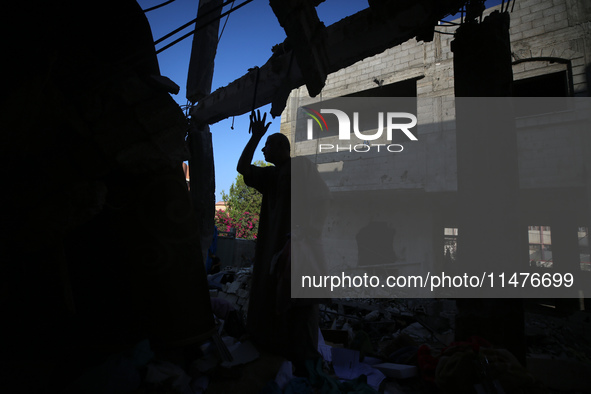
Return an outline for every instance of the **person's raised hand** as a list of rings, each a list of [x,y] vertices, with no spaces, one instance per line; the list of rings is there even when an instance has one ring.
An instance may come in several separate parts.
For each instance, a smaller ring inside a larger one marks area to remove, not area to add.
[[[262,118],[261,117],[260,110],[257,110],[257,112],[253,111],[250,116],[250,129],[253,135],[253,137],[262,138],[268,129],[271,123],[272,122],[268,122],[265,126],[266,114],[265,112]]]

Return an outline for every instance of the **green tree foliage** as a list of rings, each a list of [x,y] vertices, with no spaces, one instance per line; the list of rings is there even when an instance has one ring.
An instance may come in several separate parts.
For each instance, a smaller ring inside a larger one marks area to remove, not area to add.
[[[223,214],[218,211],[216,215],[216,226],[222,231],[229,231],[228,229],[232,227],[236,228],[236,236],[240,238],[255,239],[258,231],[258,224],[262,199],[262,195],[255,189],[247,186],[244,182],[243,176],[238,174],[235,181],[230,188],[229,195],[222,191],[222,198],[227,204],[227,211]],[[263,167],[272,165],[258,160],[255,165]]]
[[[235,182],[230,187],[229,196],[222,190],[222,199],[227,203],[229,215],[233,218],[237,218],[245,212],[247,212],[259,214],[262,201],[262,195],[253,188],[247,186],[244,182],[243,176],[239,173]]]

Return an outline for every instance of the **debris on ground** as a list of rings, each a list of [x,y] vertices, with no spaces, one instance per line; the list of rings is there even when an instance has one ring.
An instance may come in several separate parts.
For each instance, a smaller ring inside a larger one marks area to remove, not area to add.
[[[502,392],[500,387],[519,383],[523,392],[558,392],[563,388],[579,391],[581,376],[591,375],[591,323],[589,313],[577,312],[566,318],[536,313],[526,313],[527,362],[541,371],[551,367],[552,363],[568,361],[572,371],[589,371],[584,375],[572,378],[568,385],[562,386],[532,369],[524,369],[507,350],[494,348],[491,344],[475,346],[454,342],[455,319],[457,312],[455,300],[444,299],[335,299],[320,305],[320,333],[319,352],[324,360],[323,373],[332,378],[344,380],[365,376],[364,382],[376,392],[391,393],[404,393],[439,392],[444,389],[453,391],[457,372],[466,368],[472,376],[472,387],[493,392]],[[212,288],[216,290],[212,296],[233,302],[242,319],[246,317],[251,273],[250,269],[229,269],[221,275],[232,280]],[[285,386],[286,366],[277,365],[277,371],[283,370],[276,377],[277,393]],[[494,368],[512,370],[511,374],[501,373]],[[515,387],[506,387],[506,393]],[[464,366],[467,361],[471,368]]]
[[[495,347],[484,338],[472,337],[459,342],[454,340],[454,329],[457,312],[455,301],[446,299],[334,299],[320,305],[319,358],[306,363],[307,376],[294,376],[293,366],[288,360],[261,350],[248,340],[245,328],[252,269],[225,269],[209,278],[212,309],[215,316],[218,339],[203,344],[187,356],[175,359],[158,358],[145,340],[141,342],[129,353],[114,355],[86,373],[71,386],[71,390],[80,392],[92,382],[93,392],[104,393],[119,391],[140,394],[175,393],[191,394],[236,392],[243,393],[383,393],[392,394],[465,392],[490,393],[525,393],[576,394],[589,392],[587,379],[591,374],[591,314],[581,311],[562,316],[554,314],[528,311],[525,315],[525,328],[527,351],[527,368],[523,367],[509,351]],[[221,347],[231,356],[225,357]]]

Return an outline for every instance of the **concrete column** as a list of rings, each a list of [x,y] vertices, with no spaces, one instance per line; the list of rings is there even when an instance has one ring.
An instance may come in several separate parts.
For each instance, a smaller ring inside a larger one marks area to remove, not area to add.
[[[215,198],[215,177],[212,138],[208,125],[195,124],[195,122],[191,122],[189,133],[189,147],[191,158],[189,163],[191,180],[191,193],[193,204],[198,217],[201,237],[201,246],[204,263],[207,259],[207,251],[212,241],[214,232]],[[214,19],[221,15],[222,9],[222,0],[199,0],[197,30],[193,38],[192,48],[187,83],[187,99],[192,102],[198,101],[210,94],[212,83],[214,67],[214,61],[217,50],[219,26],[219,20]]]
[[[511,95],[512,72],[509,38],[509,15],[496,13],[488,17],[481,24],[473,23],[460,27],[453,42],[456,105],[459,224],[458,257],[461,271],[469,270],[477,264],[479,271],[484,266],[487,271],[520,269],[520,262],[519,243],[523,237],[518,228],[519,185],[515,123],[512,109],[507,100],[493,99]],[[492,98],[482,103],[467,97]]]
[[[526,268],[527,259],[521,261],[520,242],[526,242],[519,230],[518,192],[519,188],[515,123],[511,108],[504,100],[489,101],[484,105],[473,105],[479,101],[462,99],[468,97],[502,97],[511,96],[512,73],[509,34],[509,14],[495,12],[479,23],[475,20],[461,26],[457,31],[451,48],[454,54],[454,68],[456,104],[458,187],[458,271],[511,272]],[[456,339],[464,340],[473,335],[478,335],[501,347],[509,349],[521,362],[525,364],[525,353],[523,304],[521,299],[458,299],[459,314],[456,329]]]
[[[215,177],[212,138],[208,125],[200,126],[191,123],[189,131],[189,146],[191,157],[189,161],[190,175],[191,179],[190,184],[190,191],[194,208],[199,225],[201,237],[200,241],[204,263],[207,259],[207,251],[213,239],[213,230],[215,210]]]

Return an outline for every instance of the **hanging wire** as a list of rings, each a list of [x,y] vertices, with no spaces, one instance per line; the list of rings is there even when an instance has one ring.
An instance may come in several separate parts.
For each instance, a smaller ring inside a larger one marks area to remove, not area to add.
[[[160,38],[154,41],[155,45],[163,41],[184,29],[190,26],[196,22],[200,19],[227,5],[234,2],[236,0],[228,0],[221,4],[211,9],[203,14],[184,24],[178,28],[174,30]],[[253,0],[247,1],[249,2]]]
[[[220,41],[223,34],[230,15],[228,14],[225,21],[218,38],[218,45]],[[230,6],[230,11],[232,11],[235,1],[232,1],[231,8]]]
[[[241,4],[237,7],[229,11],[225,12],[219,16],[215,18],[203,25],[198,26],[194,30],[175,40],[169,44],[164,46],[156,51],[156,55],[163,51],[180,42],[186,38],[192,36],[198,30],[202,29],[211,23],[219,19],[221,19],[225,16],[252,2],[254,0],[247,0]]]
[[[186,104],[181,106],[181,108],[184,112],[184,115],[187,120],[190,117],[191,111],[194,105],[195,104],[188,99]]]
[[[258,86],[260,70],[261,69],[257,66],[255,66],[256,72],[255,85],[253,97],[252,107],[252,111],[254,111],[256,105],[256,101]]]
[[[255,80],[254,92],[253,96],[252,109],[251,113],[254,113],[254,111],[256,108],[256,101],[258,86],[259,78],[259,74],[260,68],[257,66],[255,66],[256,73]],[[249,134],[250,134],[252,126],[252,124],[250,124],[249,129]]]
[[[228,0],[223,3],[211,9],[204,14],[200,15],[196,18],[188,22],[176,29],[155,41],[154,42],[155,45],[163,41],[182,30],[194,23],[200,18],[202,18],[213,12],[219,8],[221,8],[227,5],[228,4],[232,3],[236,0]]]
[[[141,10],[145,13],[149,12],[153,10],[155,10],[171,3],[177,0],[169,0],[165,2],[147,9],[143,10]]]

